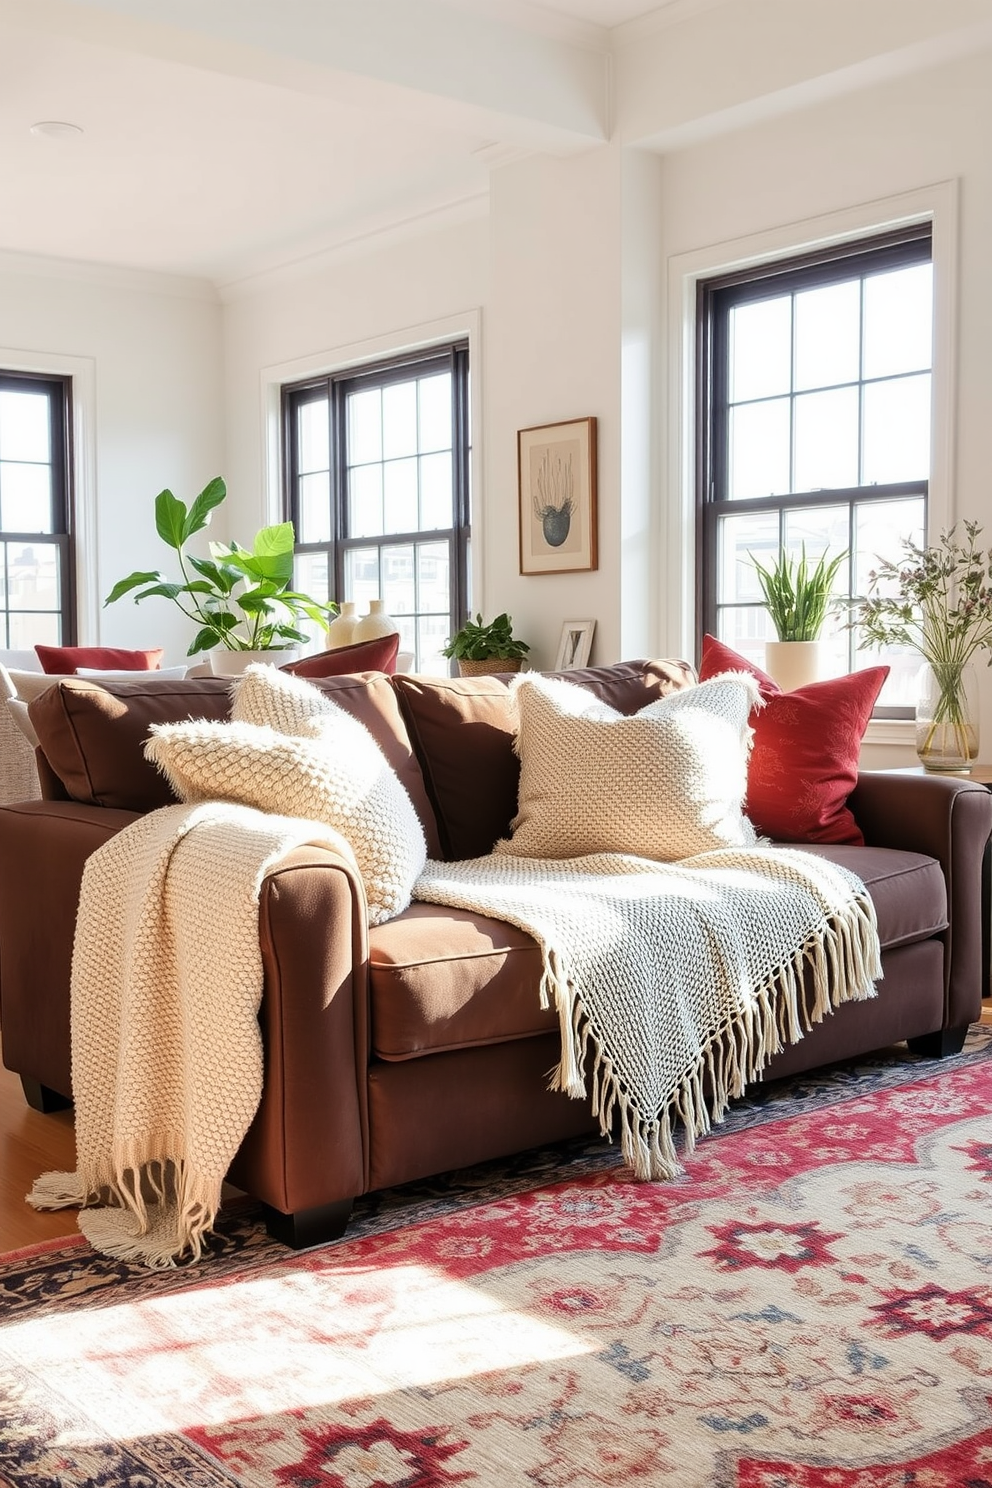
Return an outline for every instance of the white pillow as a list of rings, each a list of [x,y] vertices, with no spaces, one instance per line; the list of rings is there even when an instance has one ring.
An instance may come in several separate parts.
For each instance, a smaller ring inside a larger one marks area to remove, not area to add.
[[[601,852],[620,852],[660,861],[674,861],[719,848],[754,845],[756,832],[742,811],[751,734],[747,715],[760,701],[756,682],[742,673],[728,673],[654,701],[632,716],[624,716],[575,684],[528,673],[513,685],[518,718],[516,745],[521,764],[518,813],[511,825],[512,837],[497,844],[494,851],[535,858],[561,859]]]
[[[289,736],[274,729],[243,722],[226,723],[204,720],[152,726],[144,753],[162,771],[181,800],[189,802],[218,799],[240,802],[268,812],[332,825],[351,844],[365,888],[370,926],[389,920],[408,906],[413,885],[427,860],[423,830],[408,795],[367,729],[332,702],[333,713],[306,725],[309,736]]]
[[[78,667],[74,675],[92,680],[107,679],[130,679],[134,680],[151,678],[166,679],[185,679],[188,669],[186,665],[180,665],[171,667],[146,670],[123,669],[118,670]]]

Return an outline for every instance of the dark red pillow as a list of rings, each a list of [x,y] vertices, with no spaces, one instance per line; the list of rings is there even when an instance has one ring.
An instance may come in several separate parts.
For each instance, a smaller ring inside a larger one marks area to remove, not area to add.
[[[162,648],[147,650],[131,650],[103,647],[52,646],[39,644],[34,647],[44,674],[72,675],[78,667],[97,668],[104,670],[122,670],[141,671],[156,670],[160,668],[164,652]]]
[[[749,720],[754,731],[745,805],[749,817],[760,833],[779,841],[863,845],[864,838],[846,802],[857,781],[860,746],[877,697],[888,674],[888,666],[873,667],[785,692],[762,670],[711,635],[704,636],[699,676],[701,681],[725,671],[745,671],[756,679],[766,706],[754,709]]]
[[[299,676],[316,678],[349,674],[367,671],[379,671],[389,674],[395,673],[400,638],[397,632],[371,640],[359,642],[308,656],[296,662],[286,664],[281,669]]]

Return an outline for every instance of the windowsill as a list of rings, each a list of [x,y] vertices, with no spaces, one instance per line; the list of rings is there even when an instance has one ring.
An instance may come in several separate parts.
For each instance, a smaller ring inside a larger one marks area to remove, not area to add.
[[[915,748],[915,720],[911,718],[901,719],[878,719],[870,721],[864,736],[864,743]]]

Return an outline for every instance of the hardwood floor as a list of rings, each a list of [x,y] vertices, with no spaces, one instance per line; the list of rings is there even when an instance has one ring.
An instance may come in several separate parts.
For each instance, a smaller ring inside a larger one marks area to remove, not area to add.
[[[38,1212],[25,1202],[25,1196],[39,1173],[49,1170],[72,1170],[76,1164],[72,1111],[64,1111],[45,1116],[31,1109],[25,1102],[18,1077],[0,1067],[0,1254],[51,1238],[78,1233],[75,1210]]]

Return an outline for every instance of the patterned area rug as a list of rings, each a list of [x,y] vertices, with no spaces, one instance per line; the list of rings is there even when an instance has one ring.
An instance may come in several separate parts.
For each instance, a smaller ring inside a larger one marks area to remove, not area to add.
[[[701,1144],[676,1184],[635,1184],[605,1143],[577,1143],[369,1201],[341,1243],[298,1255],[270,1243],[247,1205],[226,1214],[209,1260],[192,1269],[150,1273],[96,1256],[80,1238],[0,1258],[0,1482],[20,1488],[221,1488],[439,1488],[452,1484],[563,1488],[570,1485],[676,1484],[680,1488],[988,1488],[992,1475],[992,1037],[977,1030],[963,1055],[935,1066],[903,1054],[762,1089]]]

